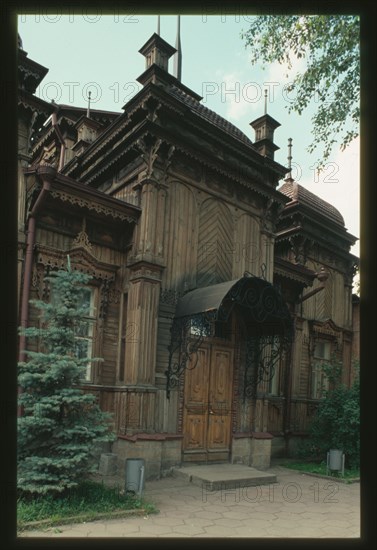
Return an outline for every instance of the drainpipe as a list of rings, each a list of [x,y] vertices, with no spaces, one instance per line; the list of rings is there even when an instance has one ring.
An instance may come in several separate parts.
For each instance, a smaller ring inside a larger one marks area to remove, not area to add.
[[[35,241],[36,225],[36,218],[43,205],[50,190],[51,182],[56,177],[56,169],[51,166],[41,165],[36,169],[36,174],[40,176],[43,182],[43,185],[38,197],[29,215],[28,222],[24,274],[21,304],[21,312],[20,319],[22,328],[27,328],[29,317],[29,300]],[[21,333],[19,341],[19,361],[24,363],[26,356],[25,352],[26,344],[26,336]],[[18,394],[22,393],[22,388],[18,387]],[[20,407],[18,410],[18,416],[22,415]]]
[[[60,142],[60,154],[58,167],[57,171],[54,167],[47,165],[39,165],[35,173],[40,176],[43,182],[43,185],[39,195],[29,215],[28,222],[23,285],[21,304],[21,314],[20,319],[22,328],[28,328],[29,300],[32,270],[35,242],[36,218],[44,203],[47,195],[49,193],[51,182],[55,177],[57,172],[61,172],[64,165],[66,146],[60,129],[57,122],[57,108],[52,114],[52,125]],[[19,361],[24,363],[26,356],[25,352],[26,344],[26,336],[21,333],[19,341]],[[23,391],[19,386],[19,394]]]

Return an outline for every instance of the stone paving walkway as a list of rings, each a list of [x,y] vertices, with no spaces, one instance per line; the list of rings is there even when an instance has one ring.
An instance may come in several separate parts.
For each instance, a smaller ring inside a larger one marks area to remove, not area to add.
[[[198,487],[180,478],[169,477],[161,480],[146,483],[145,498],[156,505],[160,512],[146,517],[135,517],[62,526],[58,528],[60,532],[55,532],[56,528],[22,533],[19,538],[42,537],[58,538],[65,537],[125,537],[129,538],[206,537],[216,538],[235,537],[260,538],[264,537],[279,538],[360,538],[360,483],[348,484],[294,472],[276,465],[268,471],[277,475],[277,483],[251,487],[239,487],[208,492],[205,487]]]

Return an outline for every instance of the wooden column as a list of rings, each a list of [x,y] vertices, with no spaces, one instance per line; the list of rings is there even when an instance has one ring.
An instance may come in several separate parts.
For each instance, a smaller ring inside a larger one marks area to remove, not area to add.
[[[131,271],[127,309],[127,326],[133,328],[129,331],[125,345],[124,382],[127,385],[154,385],[155,377],[158,314],[160,287],[160,280],[161,268],[142,260],[130,267]]]
[[[164,263],[164,237],[165,207],[167,187],[153,179],[148,178],[140,182],[137,187],[141,193],[141,206],[142,212],[135,236],[136,240],[134,249],[133,260],[143,260],[160,265]]]
[[[161,275],[164,268],[164,233],[166,186],[150,178],[146,178],[139,184],[141,192],[141,206],[142,212],[135,238],[134,252],[128,261],[127,266],[130,270],[127,310],[127,326],[132,327],[132,331],[128,329],[128,337],[125,343],[124,383],[132,385],[154,385],[155,379],[158,315]]]

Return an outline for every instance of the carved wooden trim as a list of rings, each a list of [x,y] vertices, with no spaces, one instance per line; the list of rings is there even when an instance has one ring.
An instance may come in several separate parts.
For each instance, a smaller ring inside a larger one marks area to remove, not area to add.
[[[141,138],[137,140],[137,146],[141,153],[141,158],[143,159],[145,166],[145,172],[144,177],[149,179],[154,177],[154,165],[158,156],[160,147],[162,143],[162,139],[157,139],[154,143],[148,144],[146,143],[145,139]]]
[[[128,221],[129,223],[133,223],[136,221],[134,217],[121,213],[110,208],[93,202],[93,200],[89,200],[69,194],[63,191],[54,190],[50,193],[53,198],[59,199],[65,202],[68,202],[73,205],[76,205],[82,208],[86,208],[89,210],[93,210],[98,213],[110,216],[114,218],[117,218],[123,221]]]
[[[288,240],[294,254],[296,263],[302,265],[306,266],[308,256],[310,251],[314,244],[314,240],[303,236],[298,234],[291,236]]]
[[[93,247],[89,240],[89,238],[85,230],[85,228],[83,228],[74,240],[72,244],[73,245],[71,249],[82,248],[86,250],[92,255],[93,255]]]
[[[86,155],[82,162],[83,166],[90,164],[94,157],[99,154],[101,150],[105,148],[108,144],[115,140],[119,134],[131,124],[131,120],[128,118],[120,124],[116,130],[115,129],[108,139],[104,139],[101,143],[96,146],[95,150],[88,155]]]
[[[161,289],[160,292],[160,303],[176,306],[177,303],[179,299],[183,294],[183,293],[174,289]]]
[[[77,248],[64,251],[53,248],[47,246],[39,245],[37,251],[36,258],[37,264],[54,269],[62,269],[66,267],[67,263],[67,256],[69,253],[71,264],[78,270],[88,274],[97,279],[110,281],[115,279],[115,271],[117,270],[118,266],[109,265],[99,261],[84,248]]]
[[[109,303],[111,303],[118,304],[120,301],[122,293],[120,289],[113,287],[115,286],[111,286],[108,290],[108,299]]]
[[[31,284],[33,289],[35,289],[37,296],[38,300],[48,300],[49,292],[49,286],[45,280],[48,273],[48,269],[39,265],[34,265],[32,272]]]
[[[107,315],[108,306],[109,300],[109,288],[110,284],[109,280],[104,280],[101,285],[100,287],[99,308],[99,319],[105,319]]]

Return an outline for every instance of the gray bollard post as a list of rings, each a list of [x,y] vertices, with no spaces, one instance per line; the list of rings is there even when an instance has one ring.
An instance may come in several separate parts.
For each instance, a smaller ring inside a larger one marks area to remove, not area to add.
[[[125,468],[125,492],[132,492],[140,497],[141,497],[145,487],[145,463],[144,459],[138,458],[130,458],[126,459]]]

